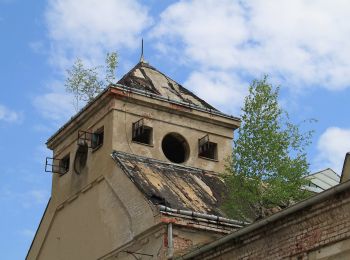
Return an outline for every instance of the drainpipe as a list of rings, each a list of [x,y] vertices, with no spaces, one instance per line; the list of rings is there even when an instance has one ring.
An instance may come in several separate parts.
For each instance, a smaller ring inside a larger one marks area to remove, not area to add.
[[[168,237],[168,252],[167,259],[173,259],[174,250],[173,241],[173,230],[172,223],[169,223],[168,226],[168,233],[167,231]]]

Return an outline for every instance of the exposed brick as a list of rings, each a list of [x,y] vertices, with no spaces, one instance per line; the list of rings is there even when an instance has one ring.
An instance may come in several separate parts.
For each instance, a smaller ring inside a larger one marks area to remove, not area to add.
[[[307,259],[308,252],[315,250],[323,246],[345,239],[350,238],[350,191],[345,191],[340,194],[332,197],[327,200],[285,217],[275,222],[270,223],[263,227],[248,234],[242,235],[238,240],[242,243],[230,242],[220,246],[220,251],[226,253],[219,253],[215,259],[281,259],[290,257],[292,259]],[[197,259],[213,259],[210,251],[196,258]]]

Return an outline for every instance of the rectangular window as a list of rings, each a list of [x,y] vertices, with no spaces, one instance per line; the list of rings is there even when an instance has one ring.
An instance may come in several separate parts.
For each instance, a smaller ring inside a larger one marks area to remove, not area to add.
[[[132,141],[135,142],[143,144],[152,145],[152,140],[153,130],[151,127],[147,126],[144,125],[143,118],[132,124]]]
[[[59,165],[59,174],[63,175],[64,174],[68,172],[69,171],[70,163],[70,154],[69,154],[65,156],[61,159],[60,158]]]
[[[92,149],[96,149],[102,146],[104,138],[104,128],[102,127],[95,131],[96,132],[92,133],[91,140],[91,147]]]
[[[202,138],[198,140],[198,156],[201,157],[209,159],[216,160],[218,159],[217,150],[217,143],[211,142],[210,143],[209,136],[210,135],[207,135]]]

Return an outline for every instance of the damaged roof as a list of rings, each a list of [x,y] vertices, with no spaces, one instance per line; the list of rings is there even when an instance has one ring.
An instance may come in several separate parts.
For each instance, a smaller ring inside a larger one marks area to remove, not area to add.
[[[118,151],[113,151],[112,156],[124,172],[135,184],[142,193],[155,205],[162,205],[176,209],[187,210],[220,216],[226,216],[220,209],[224,196],[227,192],[226,186],[220,177],[215,173],[196,168],[165,162],[158,160],[125,153]]]
[[[159,71],[147,63],[141,61],[132,69],[118,81],[117,85],[118,84],[124,85],[132,89],[136,89],[146,91],[159,96],[165,97],[165,98],[182,102],[185,102],[197,107],[219,111],[198,97],[193,93],[182,86]]]

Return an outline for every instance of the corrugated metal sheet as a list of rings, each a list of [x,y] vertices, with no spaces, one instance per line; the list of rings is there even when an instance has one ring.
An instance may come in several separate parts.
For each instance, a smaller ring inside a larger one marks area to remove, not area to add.
[[[149,63],[139,62],[136,66],[127,73],[123,78],[118,81],[118,84],[124,85],[128,87],[142,90],[147,91],[160,96],[173,100],[190,103],[192,105],[217,111],[216,109],[185,88],[156,69],[148,64]]]
[[[162,205],[176,209],[188,210],[220,216],[226,216],[220,209],[224,194],[227,192],[226,187],[220,177],[212,172],[208,172],[201,169],[165,162],[153,159],[115,151],[111,155],[121,168],[147,198],[153,203],[158,205]]]
[[[332,169],[328,168],[327,169],[317,172],[306,177],[309,181],[310,179],[310,185],[306,187],[309,190],[315,192],[321,192],[330,188],[340,183],[340,178]]]

